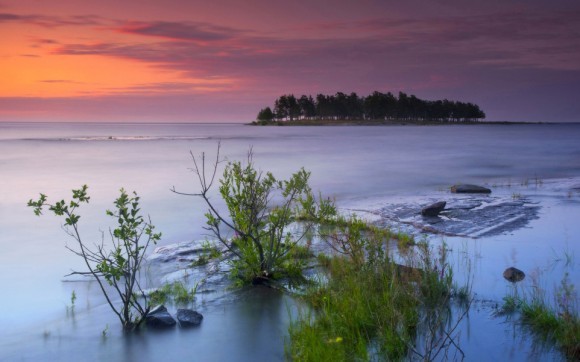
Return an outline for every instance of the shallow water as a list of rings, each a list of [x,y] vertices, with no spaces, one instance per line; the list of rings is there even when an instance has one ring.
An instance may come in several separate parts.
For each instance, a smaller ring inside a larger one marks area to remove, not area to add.
[[[456,253],[457,264],[462,264],[462,255],[469,255],[473,288],[480,299],[498,302],[511,288],[500,275],[506,267],[515,265],[530,275],[538,274],[546,289],[553,290],[566,271],[578,285],[580,271],[575,266],[580,250],[579,236],[580,176],[580,125],[454,126],[426,127],[253,127],[238,125],[138,125],[0,124],[0,247],[0,284],[5,289],[0,304],[7,313],[1,315],[0,359],[23,360],[76,360],[81,354],[91,360],[130,360],[177,359],[195,353],[201,360],[221,360],[227,352],[230,360],[281,359],[288,320],[294,305],[290,298],[272,292],[211,294],[199,297],[195,306],[206,316],[200,329],[159,333],[145,332],[136,336],[120,338],[121,333],[94,285],[84,282],[62,282],[71,269],[82,269],[82,263],[64,249],[66,239],[57,219],[48,215],[38,219],[24,204],[42,191],[53,200],[68,196],[69,190],[88,183],[91,201],[82,214],[82,231],[96,241],[110,225],[103,211],[111,207],[120,187],[140,193],[144,209],[164,236],[160,246],[204,238],[202,205],[198,199],[175,195],[168,190],[173,186],[184,192],[197,192],[189,151],[214,157],[218,139],[222,145],[222,155],[232,160],[241,160],[252,145],[257,166],[284,178],[302,166],[312,172],[312,188],[335,198],[342,208],[372,211],[387,209],[393,204],[421,205],[431,200],[449,198],[448,187],[458,182],[488,185],[495,196],[509,199],[516,194],[538,205],[537,218],[531,218],[523,225],[494,235],[478,237],[443,237]],[[528,337],[520,352],[512,335],[498,332],[508,328],[502,320],[488,317],[489,308],[471,318],[471,328],[462,329],[470,335],[460,340],[472,356],[487,350],[490,343],[500,345],[491,356],[509,356],[514,360],[525,360],[534,346]],[[78,296],[73,317],[67,311],[73,289]],[[442,236],[428,236],[437,244]],[[107,339],[100,336],[108,324]],[[395,224],[404,229],[410,225]]]

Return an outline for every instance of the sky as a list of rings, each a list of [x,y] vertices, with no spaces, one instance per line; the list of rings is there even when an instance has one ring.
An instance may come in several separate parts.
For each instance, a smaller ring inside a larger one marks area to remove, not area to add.
[[[281,94],[332,94],[339,92],[367,95],[375,91],[412,94],[426,100],[447,99],[476,103],[486,112],[489,121],[580,122],[580,1],[576,0],[356,0],[203,0],[98,0],[0,0],[0,122],[38,121],[83,122],[247,122],[253,120],[260,108],[271,105]]]

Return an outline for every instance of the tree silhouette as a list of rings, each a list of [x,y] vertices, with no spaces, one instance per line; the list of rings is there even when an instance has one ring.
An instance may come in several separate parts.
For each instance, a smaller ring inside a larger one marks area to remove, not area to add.
[[[474,122],[485,118],[485,114],[477,104],[446,100],[448,99],[430,101],[421,99],[415,96],[400,92],[397,97],[390,92],[385,93],[376,91],[365,97],[360,97],[354,92],[347,94],[340,91],[333,95],[317,94],[314,99],[311,95],[302,95],[297,99],[293,94],[283,95],[276,99],[274,103],[274,111],[267,107],[259,111],[257,119],[261,121],[270,121],[275,118],[280,121],[293,121],[297,119],[346,120],[386,121],[390,120],[430,122]]]

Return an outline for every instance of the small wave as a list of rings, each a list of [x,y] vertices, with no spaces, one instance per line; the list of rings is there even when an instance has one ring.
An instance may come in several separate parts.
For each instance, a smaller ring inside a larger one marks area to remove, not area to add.
[[[211,137],[203,136],[90,136],[88,137],[77,137],[55,138],[33,138],[23,139],[26,141],[44,141],[67,142],[96,142],[119,141],[183,141],[196,140],[211,139]]]

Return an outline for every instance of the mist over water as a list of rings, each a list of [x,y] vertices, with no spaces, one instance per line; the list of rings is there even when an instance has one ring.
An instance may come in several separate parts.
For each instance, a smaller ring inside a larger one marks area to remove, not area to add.
[[[5,292],[0,303],[5,312],[0,318],[3,328],[0,334],[0,358],[32,360],[77,360],[79,355],[90,356],[87,360],[169,360],[199,354],[203,360],[222,360],[227,357],[224,345],[240,356],[230,360],[281,359],[289,317],[295,308],[291,298],[266,291],[253,292],[241,291],[224,301],[199,300],[198,309],[206,315],[201,329],[163,333],[148,332],[124,338],[95,285],[82,281],[62,282],[72,269],[83,270],[81,261],[64,248],[68,238],[59,227],[59,220],[51,216],[35,217],[25,202],[43,192],[52,200],[69,197],[71,189],[88,183],[91,203],[81,209],[81,231],[97,242],[111,224],[103,211],[112,206],[120,188],[137,191],[142,198],[142,208],[163,235],[160,246],[204,238],[204,205],[196,198],[175,195],[169,191],[174,186],[178,191],[195,192],[199,190],[192,168],[190,150],[195,156],[205,152],[209,161],[215,158],[217,143],[221,140],[221,156],[231,160],[243,160],[251,146],[257,167],[284,179],[301,167],[312,172],[311,187],[326,196],[335,197],[339,206],[371,209],[418,197],[426,199],[442,197],[451,184],[472,183],[499,187],[492,192],[509,197],[513,193],[523,193],[541,204],[538,220],[532,221],[522,229],[486,239],[447,241],[479,255],[474,288],[487,298],[500,301],[506,290],[500,275],[503,269],[515,262],[528,270],[543,269],[554,259],[565,252],[579,256],[577,219],[580,199],[574,188],[580,181],[580,124],[526,125],[347,127],[254,127],[231,124],[210,125],[0,124],[0,284]],[[66,312],[73,289],[78,296],[74,315]],[[100,339],[102,330],[107,326],[110,338]],[[557,274],[546,282],[549,288],[559,279]],[[255,344],[249,333],[268,342]],[[576,267],[572,280],[580,280]],[[561,264],[556,263],[553,270],[562,271]],[[541,185],[534,189],[534,180],[541,180]],[[492,268],[497,275],[488,276]]]

